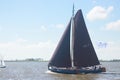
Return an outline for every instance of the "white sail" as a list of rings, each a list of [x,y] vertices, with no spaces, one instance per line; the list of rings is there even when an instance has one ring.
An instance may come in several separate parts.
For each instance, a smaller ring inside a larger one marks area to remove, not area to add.
[[[4,60],[3,59],[1,65],[4,66],[5,66]]]
[[[6,66],[4,60],[1,60],[0,68],[5,68]]]
[[[0,64],[0,68],[5,68],[6,66],[2,56],[1,55]]]

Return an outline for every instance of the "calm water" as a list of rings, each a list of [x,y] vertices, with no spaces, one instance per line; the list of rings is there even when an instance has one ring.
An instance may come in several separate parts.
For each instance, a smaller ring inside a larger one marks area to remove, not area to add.
[[[58,74],[52,73],[48,71],[47,70],[47,62],[6,62],[7,67],[4,69],[0,69],[0,80],[120,80],[120,62],[102,62],[102,63],[107,69],[107,73],[97,74],[82,74],[77,75],[63,74]]]

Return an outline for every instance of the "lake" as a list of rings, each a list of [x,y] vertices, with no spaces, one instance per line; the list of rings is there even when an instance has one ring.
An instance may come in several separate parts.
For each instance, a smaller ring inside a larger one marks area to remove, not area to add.
[[[48,62],[6,62],[6,66],[8,66],[4,69],[0,69],[0,80],[120,80],[120,62],[101,62],[101,64],[102,64],[107,68],[107,72],[106,73],[92,74],[79,74],[75,75],[67,74],[61,74],[53,73],[47,70],[47,66]]]

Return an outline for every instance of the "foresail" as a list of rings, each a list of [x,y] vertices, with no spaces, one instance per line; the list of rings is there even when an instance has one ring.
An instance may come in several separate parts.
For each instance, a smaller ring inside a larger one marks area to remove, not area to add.
[[[97,57],[96,53],[93,46],[89,35],[86,27],[82,13],[82,12],[80,9],[76,14],[74,20],[75,29],[74,30],[74,65],[78,67],[84,67],[96,65],[100,64]]]
[[[71,67],[71,63],[70,54],[70,31],[71,21],[70,21],[61,39],[54,53],[54,54],[49,63],[48,66],[62,67]]]

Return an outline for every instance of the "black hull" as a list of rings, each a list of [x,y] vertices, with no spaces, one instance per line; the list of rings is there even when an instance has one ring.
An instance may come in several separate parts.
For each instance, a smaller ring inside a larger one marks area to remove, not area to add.
[[[104,69],[103,68],[95,69],[89,69],[91,70],[85,69],[62,69],[50,68],[52,69],[49,68],[50,71],[58,73],[67,74],[84,74],[93,73],[97,73],[106,72],[102,70]]]
[[[6,66],[1,66],[0,68],[6,68]]]

